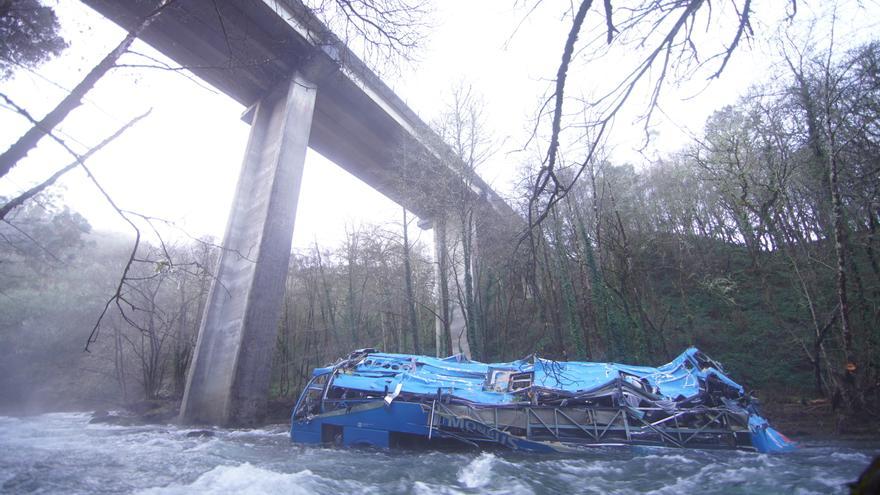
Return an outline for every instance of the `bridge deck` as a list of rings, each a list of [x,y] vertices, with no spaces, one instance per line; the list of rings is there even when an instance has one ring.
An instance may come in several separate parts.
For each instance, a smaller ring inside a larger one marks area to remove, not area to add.
[[[393,156],[405,136],[422,136],[431,132],[421,119],[356,56],[336,38],[297,0],[177,0],[141,35],[142,39],[222,92],[249,107],[297,69],[319,87],[309,146],[382,193],[424,218],[429,215],[422,204],[409,198],[420,194],[405,194]],[[84,0],[85,3],[126,29],[132,28],[158,4],[158,0]],[[489,201],[493,209],[509,220],[513,211],[478,177],[475,182],[477,194]]]

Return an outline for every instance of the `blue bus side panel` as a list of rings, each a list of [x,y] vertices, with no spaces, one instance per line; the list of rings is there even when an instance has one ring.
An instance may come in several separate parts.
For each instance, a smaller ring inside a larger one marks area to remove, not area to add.
[[[389,431],[364,428],[360,428],[352,426],[347,426],[343,428],[343,445],[348,446],[361,446],[365,445],[380,448],[389,448]]]

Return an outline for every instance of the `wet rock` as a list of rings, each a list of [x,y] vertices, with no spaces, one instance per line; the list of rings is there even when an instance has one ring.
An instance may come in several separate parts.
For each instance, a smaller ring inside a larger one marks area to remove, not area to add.
[[[141,416],[144,421],[150,423],[164,423],[173,420],[178,414],[178,408],[174,406],[165,406],[145,412]]]
[[[192,438],[204,438],[215,437],[215,432],[208,430],[195,430],[187,433],[185,437]]]
[[[121,426],[134,426],[143,424],[143,421],[136,417],[113,414],[106,411],[96,411],[91,419],[90,418],[89,424],[107,424]]]
[[[171,422],[175,419],[178,414],[179,408],[179,401],[158,399],[156,400],[145,400],[128,404],[126,408],[129,412],[138,417],[144,424],[161,424]]]
[[[849,484],[851,495],[876,494],[880,493],[880,456],[876,456],[860,476],[857,481]]]

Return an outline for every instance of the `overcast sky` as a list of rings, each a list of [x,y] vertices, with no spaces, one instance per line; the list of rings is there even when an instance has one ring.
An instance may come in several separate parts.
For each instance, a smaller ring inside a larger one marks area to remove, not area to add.
[[[124,69],[112,72],[92,90],[85,105],[70,116],[61,127],[62,136],[82,152],[134,116],[152,107],[152,115],[88,161],[100,180],[121,207],[173,221],[190,234],[222,236],[249,129],[239,118],[243,107],[220,93],[173,72]],[[515,176],[527,157],[515,151],[525,144],[532,118],[556,71],[570,20],[561,18],[563,8],[546,2],[513,33],[526,11],[511,1],[442,0],[437,2],[433,28],[416,64],[402,67],[400,75],[386,82],[427,122],[441,110],[453,84],[469,83],[485,102],[488,128],[498,150],[480,172],[503,196],[511,195]],[[338,242],[347,224],[400,222],[400,208],[312,151],[307,156],[293,245]],[[20,71],[14,79],[0,84],[1,90],[35,115],[42,115],[125,35],[119,28],[75,0],[61,0],[54,4],[70,47],[61,56],[32,72]],[[722,79],[707,86],[703,78],[667,91],[662,108],[675,122],[659,114],[648,156],[673,151],[687,142],[688,132],[698,133],[710,112],[734,101],[752,83],[767,78],[775,59],[772,50],[760,43],[737,52]],[[71,207],[85,214],[96,228],[125,231],[125,227],[79,170],[68,174],[56,190]],[[13,195],[71,161],[48,139],[38,149],[0,183],[0,195]],[[842,45],[871,37],[876,30],[877,2],[868,2],[864,10],[847,1],[837,28]],[[639,163],[643,135],[632,111],[619,118],[608,143],[615,161]],[[574,73],[568,88],[588,94],[626,61],[618,58],[597,63]],[[0,112],[0,146],[7,147],[28,125],[23,119],[6,110]],[[772,29],[784,13],[781,0],[758,3],[779,7],[779,11],[760,11],[758,31]],[[827,2],[800,2],[799,19],[806,24]],[[162,57],[140,41],[134,50]],[[727,36],[731,33],[711,33],[707,36]]]

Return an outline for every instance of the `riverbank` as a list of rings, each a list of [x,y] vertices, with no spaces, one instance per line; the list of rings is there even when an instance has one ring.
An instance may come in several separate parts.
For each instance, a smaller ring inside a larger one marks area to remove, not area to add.
[[[106,409],[97,409],[92,413],[91,424],[112,424],[126,426],[177,423],[180,405],[180,400],[162,399],[140,401],[124,405],[118,408]],[[263,427],[271,425],[289,424],[291,411],[294,401],[293,399],[277,399],[269,401],[266,416],[262,422],[254,427]],[[70,411],[80,411],[87,408],[75,408]]]
[[[775,429],[796,440],[811,440],[828,439],[880,441],[880,418],[868,416],[844,418],[833,410],[829,401],[768,401],[761,404],[761,411]]]

